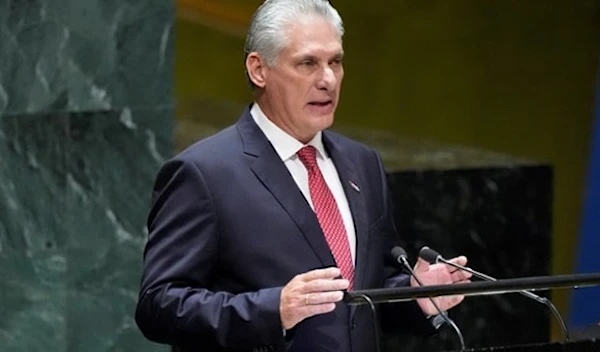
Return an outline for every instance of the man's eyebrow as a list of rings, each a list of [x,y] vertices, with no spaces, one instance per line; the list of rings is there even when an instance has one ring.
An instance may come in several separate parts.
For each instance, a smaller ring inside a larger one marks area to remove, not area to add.
[[[316,60],[318,59],[317,56],[316,56],[312,54],[302,54],[298,56],[298,59],[305,60]]]
[[[317,56],[313,54],[305,53],[307,54],[299,54],[297,57],[297,59],[305,59],[318,60],[318,56]],[[337,58],[342,58],[344,57],[344,53],[345,52],[341,51],[337,53],[332,55],[330,58],[336,59]]]

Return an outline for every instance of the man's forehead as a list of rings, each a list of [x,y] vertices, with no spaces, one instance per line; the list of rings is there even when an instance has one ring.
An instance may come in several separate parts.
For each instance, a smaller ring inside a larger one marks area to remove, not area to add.
[[[287,44],[284,50],[287,54],[294,57],[303,56],[331,56],[343,54],[342,38],[334,25],[329,21],[323,18],[316,16],[303,16],[288,23],[285,28],[287,40]]]
[[[340,55],[344,52],[341,38],[334,36],[312,36],[298,37],[292,36],[288,46],[289,52],[294,56],[309,56],[332,55]]]
[[[334,24],[327,19],[316,16],[301,16],[287,23],[283,30],[287,32],[289,37],[293,37],[299,39],[312,39],[310,40],[326,39],[331,40],[334,36],[337,40],[341,40],[338,30]]]
[[[338,44],[324,45],[305,45],[301,47],[291,48],[293,49],[291,53],[293,57],[301,57],[312,56],[316,57],[323,56],[344,56],[344,51],[342,46],[339,42]]]

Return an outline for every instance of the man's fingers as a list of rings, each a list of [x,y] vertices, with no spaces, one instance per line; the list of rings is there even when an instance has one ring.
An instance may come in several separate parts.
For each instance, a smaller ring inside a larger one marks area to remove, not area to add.
[[[339,302],[343,299],[343,292],[339,291],[332,291],[334,292],[329,292],[309,293],[305,294],[304,303],[307,305],[319,305],[323,304]]]
[[[468,272],[461,270],[457,270],[453,272],[451,272],[452,280],[454,282],[460,282],[471,278],[472,276],[472,274]]]
[[[334,279],[340,277],[341,273],[340,269],[334,267],[330,267],[332,268],[317,269],[307,272],[298,276],[303,281],[307,282],[320,279]]]
[[[458,296],[453,296],[449,297],[451,302],[450,305],[447,309],[448,309],[455,306],[459,304],[464,300],[465,296],[463,295],[456,295]]]
[[[429,270],[430,266],[430,264],[426,261],[419,257],[416,264],[415,265],[413,270],[418,273],[419,272],[424,272]]]
[[[449,265],[446,265],[447,270],[451,273],[453,282],[458,282],[463,281],[472,277],[472,274],[466,271],[458,269]],[[462,266],[466,266],[467,262],[467,258],[464,256],[461,256],[450,259],[449,262]]]
[[[332,312],[335,308],[335,303],[325,303],[327,304],[312,305],[306,306],[305,309],[305,315],[304,313],[305,318],[308,318],[317,315]]]
[[[449,260],[449,262],[462,266],[466,266],[468,260],[467,259],[465,256],[458,256],[460,257],[456,257]],[[453,268],[452,270],[454,270]]]
[[[301,292],[306,293],[316,292],[335,291],[344,290],[349,287],[349,281],[345,279],[317,279],[306,283],[301,291]]]
[[[336,303],[343,299],[343,290],[348,288],[349,284],[348,280],[340,279],[341,271],[337,268],[318,269],[295,276],[290,282],[283,287],[280,298],[280,316],[284,329],[290,329],[303,320],[309,317],[320,314],[329,313],[335,309]]]

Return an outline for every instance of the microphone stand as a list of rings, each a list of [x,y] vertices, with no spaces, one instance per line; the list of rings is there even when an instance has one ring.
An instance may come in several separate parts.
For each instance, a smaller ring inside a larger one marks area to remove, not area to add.
[[[381,352],[381,341],[379,327],[379,322],[376,308],[372,300],[367,293],[358,293],[355,297],[359,297],[365,301],[369,306],[371,310],[372,314],[372,319],[374,327],[375,338],[376,350],[377,352]]]
[[[517,292],[527,297],[547,306],[555,317],[559,322],[564,336],[564,342],[566,343],[570,342],[570,335],[568,329],[564,320],[556,308],[551,301],[544,297],[539,296],[532,293],[528,291],[523,290]],[[435,262],[438,263],[442,262],[443,263],[463,271],[469,272],[474,276],[484,280],[494,282],[498,281],[497,279],[488,275],[481,273],[470,268],[459,265],[451,262],[447,260],[440,255],[439,254],[436,258]]]
[[[431,302],[442,317],[446,323],[448,323],[455,331],[459,339],[461,347],[461,352],[467,351],[464,342],[464,338],[460,330],[453,320],[448,316],[447,312],[440,309],[440,308],[434,300],[433,297],[428,297]],[[423,284],[414,271],[410,266],[405,256],[400,256],[397,260],[406,267],[417,282],[420,286],[424,286]]]

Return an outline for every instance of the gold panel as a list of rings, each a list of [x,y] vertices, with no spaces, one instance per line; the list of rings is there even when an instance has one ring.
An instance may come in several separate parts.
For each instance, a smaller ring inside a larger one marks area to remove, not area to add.
[[[183,19],[199,23],[206,26],[238,36],[243,36],[249,23],[250,18],[257,7],[262,1],[248,0],[176,0],[177,16]]]

